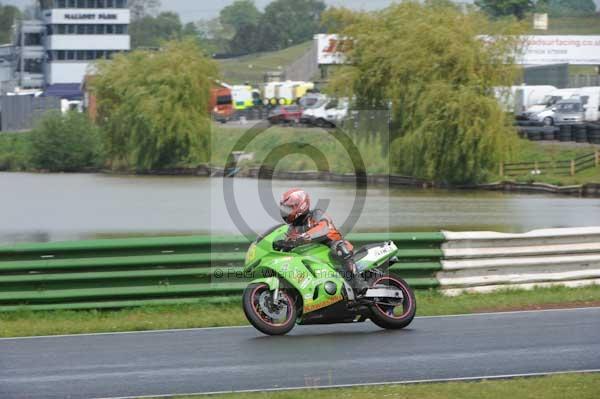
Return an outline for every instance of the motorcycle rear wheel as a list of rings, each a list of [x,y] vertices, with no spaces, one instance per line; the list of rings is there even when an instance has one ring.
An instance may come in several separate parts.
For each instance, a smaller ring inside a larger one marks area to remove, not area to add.
[[[401,304],[393,303],[389,305],[375,304],[371,306],[371,321],[379,327],[387,329],[400,329],[404,328],[410,324],[414,318],[416,313],[416,302],[414,292],[404,280],[398,277],[391,275],[384,275],[376,278],[370,286],[381,285],[393,286],[401,290],[404,298]]]
[[[283,290],[279,290],[279,305],[272,304],[272,293],[267,284],[260,283],[258,284],[251,284],[246,287],[243,294],[243,309],[247,319],[256,329],[267,335],[283,335],[288,333],[295,325],[298,311],[293,297],[287,292]]]

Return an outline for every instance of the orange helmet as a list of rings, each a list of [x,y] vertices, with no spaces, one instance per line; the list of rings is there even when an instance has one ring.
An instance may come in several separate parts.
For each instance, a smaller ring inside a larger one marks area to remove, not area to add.
[[[289,224],[294,222],[307,215],[310,209],[310,199],[308,194],[304,191],[298,188],[293,188],[283,194],[280,203],[280,209],[281,215],[284,221]]]

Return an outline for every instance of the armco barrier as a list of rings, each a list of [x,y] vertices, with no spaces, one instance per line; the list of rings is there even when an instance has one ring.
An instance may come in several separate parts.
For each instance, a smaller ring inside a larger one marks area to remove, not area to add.
[[[38,310],[67,309],[115,308],[153,304],[176,304],[216,300],[225,295],[239,295],[249,280],[241,274],[245,252],[249,244],[243,237],[222,237],[188,236],[174,237],[99,240],[35,244],[20,244],[0,248],[0,312],[24,309]],[[442,233],[391,233],[387,234],[353,234],[348,237],[356,246],[391,239],[401,248],[400,263],[393,266],[394,270],[404,277],[416,288],[432,288],[438,285],[434,274],[441,269],[440,259],[442,254],[440,247],[444,239]]]
[[[573,287],[600,283],[600,227],[588,227],[584,228],[572,228],[537,230],[522,234],[511,234],[488,232],[443,232],[446,241],[442,246],[443,253],[442,270],[437,275],[442,290],[447,294],[452,295],[464,292],[486,292],[504,288],[530,288],[535,286],[564,285]]]

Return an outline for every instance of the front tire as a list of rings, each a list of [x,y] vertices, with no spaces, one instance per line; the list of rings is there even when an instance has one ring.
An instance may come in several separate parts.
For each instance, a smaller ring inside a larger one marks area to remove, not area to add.
[[[283,335],[288,333],[294,327],[297,316],[297,306],[293,297],[287,292],[280,289],[279,294],[280,298],[278,306],[272,303],[272,293],[267,284],[260,283],[258,284],[251,284],[246,287],[243,294],[243,309],[247,319],[256,329],[267,335]]]
[[[376,285],[391,286],[395,287],[401,290],[404,298],[400,304],[395,301],[387,300],[390,304],[389,305],[375,304],[371,306],[371,321],[379,327],[387,329],[401,329],[409,325],[415,317],[416,311],[416,301],[413,290],[409,286],[403,279],[390,275],[378,276],[371,285],[372,287]]]
[[[545,117],[542,122],[545,126],[553,126],[554,122],[553,118],[549,117]]]

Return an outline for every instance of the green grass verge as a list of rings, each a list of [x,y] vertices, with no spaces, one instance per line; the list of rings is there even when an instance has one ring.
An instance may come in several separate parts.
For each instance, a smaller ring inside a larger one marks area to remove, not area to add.
[[[224,79],[228,84],[241,84],[245,82],[256,84],[264,81],[264,76],[267,71],[276,71],[284,69],[298,59],[307,52],[312,44],[312,41],[310,41],[275,52],[258,53],[240,57],[229,59],[219,61]]]
[[[571,160],[580,156],[592,153],[599,148],[590,144],[582,144],[568,143],[560,144],[552,142],[534,142],[520,138],[517,150],[511,162],[559,161]],[[494,181],[511,179],[520,182],[527,182],[531,183],[536,182],[553,184],[559,186],[576,185],[595,182],[596,183],[600,182],[600,167],[583,170],[577,173],[573,176],[562,174],[558,174],[552,171],[550,173],[546,172],[541,167],[542,173],[539,175],[532,175],[526,171],[520,172],[523,174],[516,176],[507,176],[503,178],[496,174],[489,177],[489,181]]]
[[[317,166],[307,153],[311,155],[315,153],[314,149],[323,154],[327,165],[320,165],[326,169],[338,173],[353,173],[354,169],[349,153],[340,142],[326,130],[314,128],[297,128],[276,126],[270,128],[251,141],[245,149],[246,153],[254,153],[256,159],[241,164],[247,166],[260,166],[270,153],[278,147],[290,144],[294,151],[306,150],[306,153],[288,155],[289,149],[285,150],[280,155],[274,158],[275,164],[270,165],[284,171],[297,171],[318,170]],[[355,133],[351,137],[369,173],[387,173],[389,169],[389,163],[387,155],[384,150],[384,140],[372,135],[363,135]],[[247,128],[221,126],[215,125],[212,133],[211,164],[217,166],[224,166],[229,154],[240,139],[248,130]]]
[[[446,399],[450,398],[473,399],[503,399],[507,398],[516,399],[532,399],[536,398],[553,399],[573,398],[582,399],[590,399],[597,398],[600,390],[600,373],[590,373],[588,374],[567,374],[539,377],[470,382],[431,383],[426,384],[370,386],[351,388],[288,391],[214,395],[208,396],[220,399],[253,399],[257,398],[274,399],[297,399],[304,398],[321,399],[337,397],[351,399],[355,398],[366,399],[392,398],[399,399]],[[199,399],[207,396],[182,396],[177,399]]]
[[[9,312],[0,314],[0,337],[72,334],[102,332],[130,331],[246,325],[247,322],[243,313],[239,297],[227,297],[218,302],[202,303],[191,305],[145,307],[111,311],[55,311],[35,312],[27,311]],[[428,291],[417,291],[418,315],[422,316],[455,314],[571,306],[588,306],[600,304],[600,285],[573,289],[563,287],[541,288],[529,291],[518,290],[504,291],[487,294],[467,294],[454,297],[447,297],[434,290]]]

